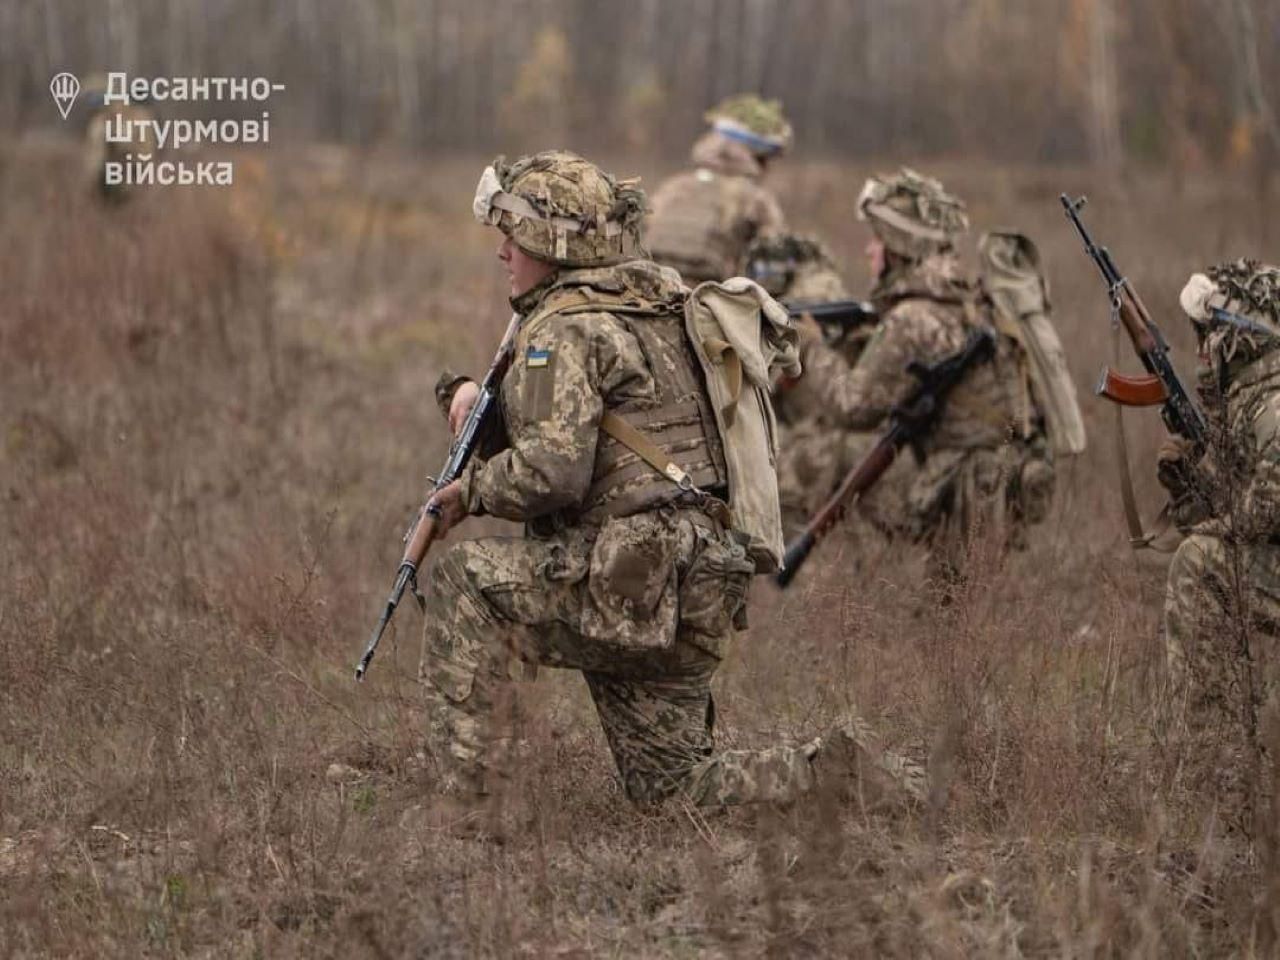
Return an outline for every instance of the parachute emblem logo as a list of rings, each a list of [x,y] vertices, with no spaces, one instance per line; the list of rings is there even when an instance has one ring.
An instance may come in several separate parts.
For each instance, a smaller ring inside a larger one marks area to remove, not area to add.
[[[54,76],[50,84],[50,91],[63,119],[66,120],[80,90],[79,80],[73,74],[66,72],[61,72]]]

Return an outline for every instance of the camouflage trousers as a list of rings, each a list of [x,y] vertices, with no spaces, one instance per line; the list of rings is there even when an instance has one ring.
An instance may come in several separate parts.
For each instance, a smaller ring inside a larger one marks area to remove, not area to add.
[[[1259,801],[1269,810],[1280,725],[1277,697],[1280,692],[1280,572],[1280,546],[1265,544],[1234,546],[1213,535],[1198,533],[1185,538],[1174,555],[1167,576],[1164,624],[1169,673],[1168,732],[1188,786],[1214,796],[1219,814],[1234,828],[1252,835],[1252,812]]]
[[[581,575],[556,580],[547,571],[585,570],[585,563],[565,562],[565,550],[585,549],[564,541],[494,537],[461,542],[446,552],[431,571],[421,670],[429,716],[431,748],[444,780],[467,792],[483,792],[493,776],[500,776],[506,747],[496,714],[507,693],[513,661],[582,671],[629,799],[654,803],[678,792],[701,805],[788,800],[812,788],[811,748],[779,746],[762,750],[716,751],[713,744],[714,708],[709,684],[721,660],[715,652],[724,639],[694,636],[682,627],[668,647],[630,648],[586,636],[581,631],[590,586]],[[681,566],[690,559],[684,546]]]

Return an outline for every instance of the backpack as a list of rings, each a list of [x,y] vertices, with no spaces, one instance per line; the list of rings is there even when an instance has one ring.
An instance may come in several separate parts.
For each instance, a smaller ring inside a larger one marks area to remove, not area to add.
[[[708,281],[696,286],[685,303],[685,327],[705,378],[725,456],[728,475],[731,527],[748,538],[748,550],[758,572],[767,573],[780,569],[784,548],[777,478],[777,425],[771,398],[772,385],[779,376],[797,377],[800,370],[796,331],[785,309],[753,281],[739,276],[720,282]]]
[[[729,495],[728,516],[720,518],[741,538],[758,574],[780,570],[784,549],[777,477],[777,424],[771,400],[771,387],[779,376],[799,376],[797,334],[785,309],[752,280],[737,276],[723,282],[709,281],[700,284],[686,297],[684,309],[685,331],[702,373],[725,458]],[[694,489],[687,474],[642,432],[608,410],[602,419],[601,428],[672,481],[687,489]]]
[[[1045,419],[1045,425],[1053,452],[1059,455],[1078,455],[1086,449],[1086,434],[1074,383],[1067,368],[1065,353],[1051,318],[1052,308],[1038,250],[1029,237],[1013,231],[993,231],[983,234],[978,245],[980,279],[983,291],[991,305],[991,318],[997,329],[1017,343],[1026,359],[1031,389]]]

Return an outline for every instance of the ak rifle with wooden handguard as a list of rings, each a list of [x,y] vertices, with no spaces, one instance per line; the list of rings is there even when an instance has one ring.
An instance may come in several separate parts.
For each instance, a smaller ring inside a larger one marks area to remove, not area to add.
[[[1170,431],[1191,441],[1197,454],[1205,449],[1207,426],[1204,415],[1177,375],[1169,355],[1169,347],[1145,306],[1130,283],[1119,271],[1106,248],[1096,245],[1078,215],[1087,202],[1085,196],[1073,201],[1064,193],[1059,199],[1066,214],[1078,233],[1089,256],[1098,267],[1105,281],[1113,315],[1123,326],[1148,375],[1133,377],[1125,376],[1105,367],[1095,392],[1117,403],[1128,406],[1161,406],[1162,418]]]
[[[892,464],[903,447],[912,446],[920,456],[924,440],[933,429],[941,416],[948,396],[972,366],[995,355],[995,338],[989,330],[974,330],[960,350],[932,364],[913,361],[906,369],[919,380],[913,393],[891,413],[889,428],[875,445],[845,477],[835,492],[812,519],[801,535],[786,548],[781,571],[775,577],[780,588],[788,586],[815,545],[844,514],[845,510],[859,497],[874,486]]]
[[[406,546],[391,592],[356,668],[355,680],[362,680],[384,633],[406,589],[412,586],[417,596],[416,578],[422,563],[431,546],[440,535],[438,525],[442,510],[430,501],[435,493],[459,478],[487,432],[487,426],[496,414],[499,388],[510,366],[515,337],[519,326],[519,316],[514,315],[479,390],[477,397],[456,437],[452,441],[448,456],[437,478],[432,478],[433,488],[404,539]]]

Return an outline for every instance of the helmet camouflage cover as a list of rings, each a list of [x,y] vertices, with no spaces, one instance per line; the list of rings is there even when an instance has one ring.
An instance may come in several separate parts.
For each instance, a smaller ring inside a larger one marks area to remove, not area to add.
[[[472,209],[479,222],[498,227],[529,255],[567,267],[601,266],[616,263],[640,252],[639,225],[644,211],[645,196],[635,180],[617,180],[590,162],[569,152],[549,151],[522,158],[509,164],[500,156],[482,173]]]
[[[849,299],[849,295],[833,259],[821,241],[815,237],[792,234],[783,234],[760,238],[753,242],[747,252],[747,274],[772,296],[786,300],[822,302]]]
[[[782,153],[792,144],[792,129],[785,117],[779,100],[766,100],[754,94],[738,94],[724,100],[706,113],[705,119],[720,134],[743,143],[758,156],[764,157]]]
[[[1265,341],[1280,337],[1280,268],[1248,259],[1240,259],[1208,268],[1204,273],[1193,274],[1181,292],[1180,304],[1211,351],[1230,361],[1242,344],[1254,350]]]
[[[946,192],[940,182],[904,167],[895,175],[873,177],[867,180],[857,202],[858,218],[868,221],[876,235],[890,251],[913,261],[952,248],[956,238],[966,232],[969,225],[963,202]]]

